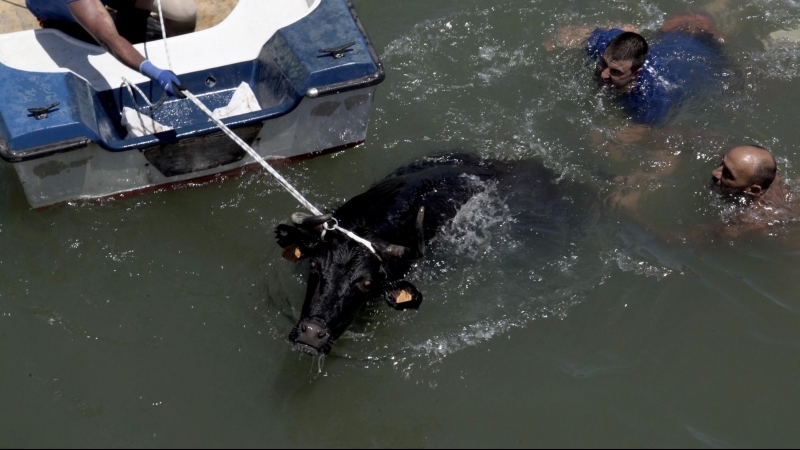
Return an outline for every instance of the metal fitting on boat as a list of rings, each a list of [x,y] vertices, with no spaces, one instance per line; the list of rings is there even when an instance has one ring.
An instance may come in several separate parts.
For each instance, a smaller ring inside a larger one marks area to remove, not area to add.
[[[311,88],[307,90],[306,96],[312,98],[316,98],[319,94],[319,92],[317,88]]]

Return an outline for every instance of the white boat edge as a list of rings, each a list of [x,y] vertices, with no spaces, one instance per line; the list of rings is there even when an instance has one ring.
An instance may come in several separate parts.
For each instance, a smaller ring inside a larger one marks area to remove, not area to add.
[[[93,142],[84,148],[42,158],[10,164],[16,171],[30,205],[35,209],[75,200],[94,200],[182,185],[237,170],[256,163],[250,155],[229,164],[171,177],[163,174],[148,160],[143,151],[109,152]],[[377,87],[369,87],[318,98],[304,98],[296,109],[286,115],[265,121],[250,147],[268,161],[289,160],[345,149],[363,143],[366,139],[369,121]],[[206,139],[219,137],[221,132],[197,138]]]

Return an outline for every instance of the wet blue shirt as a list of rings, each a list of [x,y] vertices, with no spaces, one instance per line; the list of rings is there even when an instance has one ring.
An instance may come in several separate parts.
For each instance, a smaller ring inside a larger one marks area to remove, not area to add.
[[[67,4],[78,0],[26,0],[26,4],[31,13],[38,19],[53,20],[62,20],[75,22],[74,18],[67,6]],[[105,5],[108,0],[100,0]]]
[[[628,93],[618,94],[618,101],[635,122],[643,124],[657,124],[664,120],[672,107],[680,103],[699,88],[711,88],[722,69],[723,59],[719,46],[710,35],[694,35],[679,31],[661,32],[649,47],[649,54],[635,87]],[[595,60],[599,60],[603,55],[611,40],[624,32],[618,29],[605,30],[597,28],[592,34],[586,43],[586,52]]]

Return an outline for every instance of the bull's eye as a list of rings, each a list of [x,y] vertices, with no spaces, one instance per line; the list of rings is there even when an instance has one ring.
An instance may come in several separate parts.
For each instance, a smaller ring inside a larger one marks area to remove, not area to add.
[[[358,288],[363,292],[368,292],[370,289],[372,285],[372,281],[370,280],[362,280],[357,283]]]
[[[310,267],[313,271],[314,270],[317,268],[317,263],[315,261],[311,261],[310,263]]]

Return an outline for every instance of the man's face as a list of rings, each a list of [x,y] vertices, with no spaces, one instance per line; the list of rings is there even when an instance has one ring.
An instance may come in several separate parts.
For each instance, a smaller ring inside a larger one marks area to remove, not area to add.
[[[630,90],[633,86],[642,70],[641,67],[633,72],[632,67],[633,61],[616,61],[608,58],[605,54],[598,62],[596,70],[597,74],[604,86],[612,86],[620,90]]]
[[[751,156],[735,154],[732,152],[725,155],[721,165],[712,171],[713,184],[724,192],[735,195],[746,193],[753,187],[751,181],[753,176],[755,162]]]

